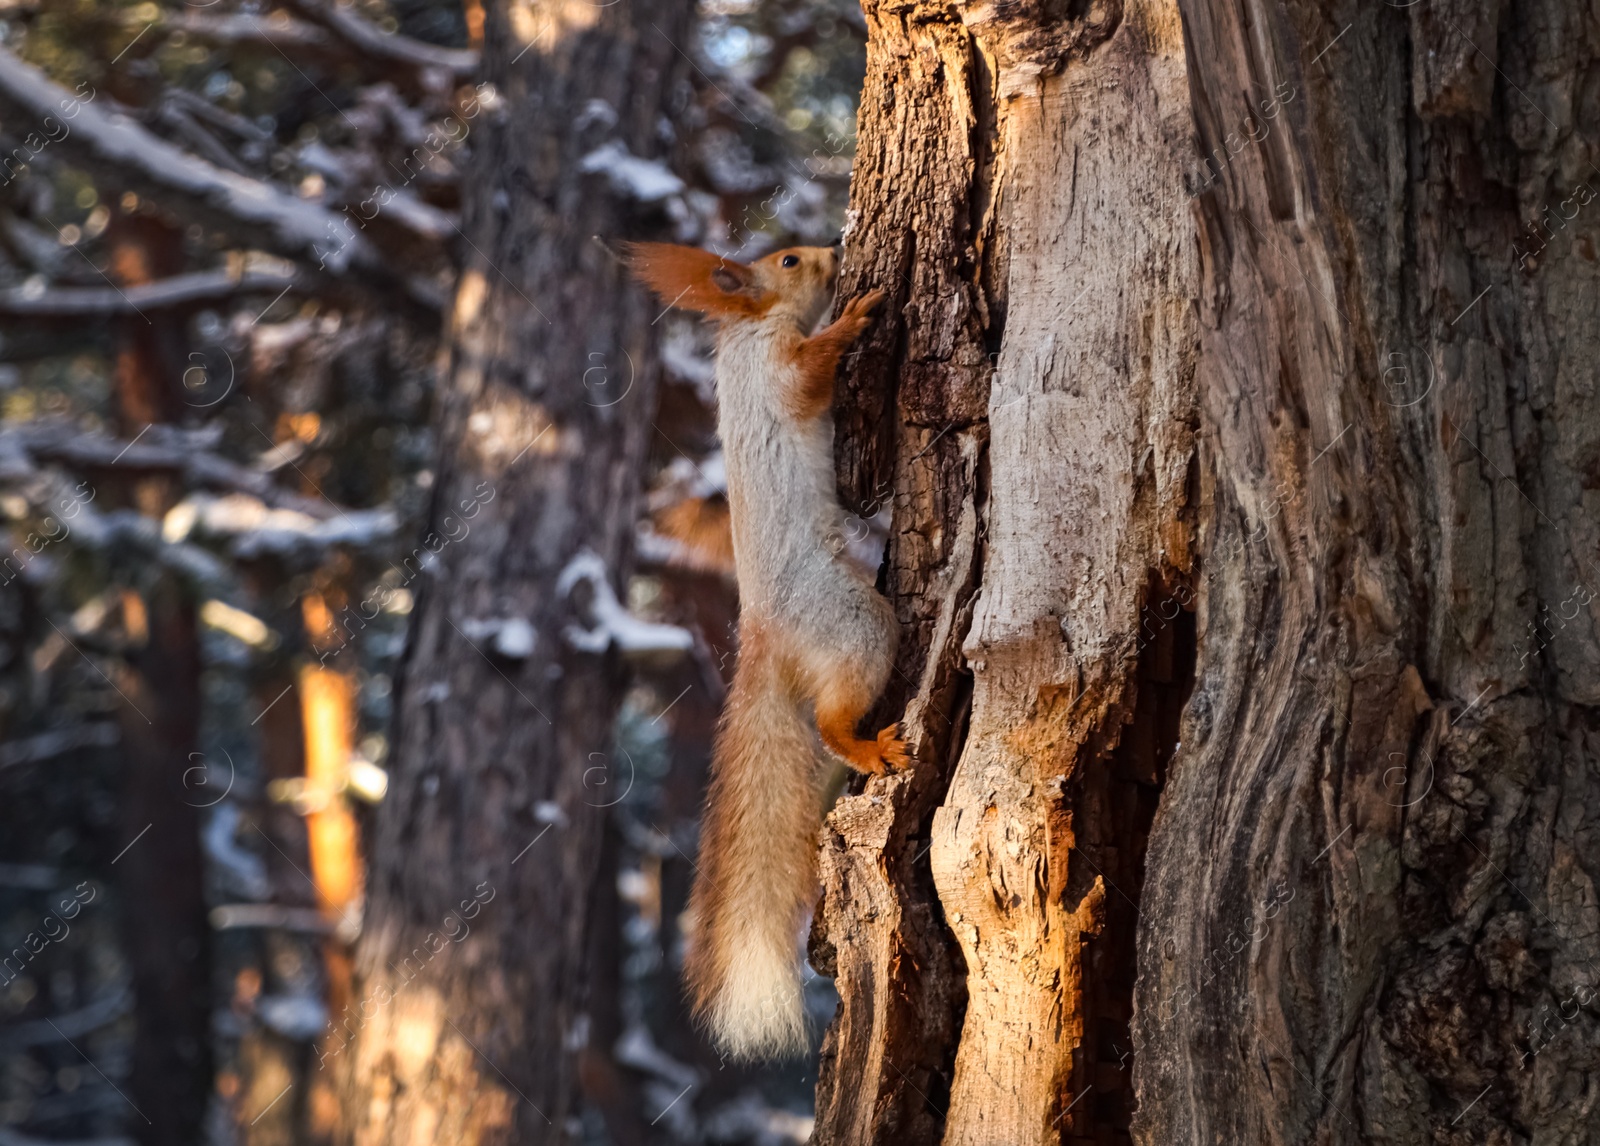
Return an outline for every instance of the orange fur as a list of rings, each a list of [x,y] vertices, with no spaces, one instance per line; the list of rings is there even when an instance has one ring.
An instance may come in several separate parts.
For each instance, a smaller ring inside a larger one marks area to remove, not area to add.
[[[747,619],[741,625],[741,650],[713,750],[711,784],[702,821],[698,866],[689,904],[693,927],[685,967],[695,1018],[711,1028],[719,1046],[737,1058],[780,1057],[805,1048],[805,1027],[795,949],[804,917],[817,898],[816,836],[827,769],[814,750],[804,709],[810,700],[822,742],[854,769],[874,775],[909,766],[911,759],[896,724],[883,729],[875,740],[857,739],[854,728],[876,698],[877,686],[859,667],[832,665],[823,680],[802,668],[803,635]]]
[[[831,671],[821,683],[813,702],[818,733],[824,744],[853,768],[868,774],[883,774],[892,767],[904,767],[910,762],[905,747],[898,735],[898,724],[883,729],[873,741],[856,737],[856,727],[876,699],[878,686],[854,666]]]
[[[800,341],[794,349],[793,358],[798,370],[799,382],[789,394],[785,395],[787,408],[798,418],[815,418],[831,409],[837,363],[870,324],[872,313],[885,297],[884,291],[875,289],[849,301],[835,321],[812,337]]]
[[[627,250],[634,273],[669,304],[699,310],[721,321],[717,345],[718,428],[727,456],[727,511],[721,521],[702,503],[681,502],[659,516],[661,531],[682,540],[728,545],[739,583],[741,651],[713,748],[711,774],[689,914],[692,921],[685,970],[696,1016],[708,1027],[717,1046],[736,1058],[774,1057],[801,1051],[808,1045],[798,951],[802,922],[817,897],[816,838],[830,765],[822,747],[859,771],[878,774],[911,763],[896,726],[861,740],[855,730],[891,673],[897,638],[896,616],[866,573],[841,556],[835,544],[843,514],[833,493],[832,432],[825,423],[839,359],[865,329],[884,294],[875,290],[849,302],[835,322],[809,338],[833,296],[839,258],[831,248],[789,247],[744,266],[696,249],[637,243]]]
[[[774,1056],[796,1051],[806,1044],[796,951],[800,927],[817,894],[815,835],[822,811],[823,775],[795,697],[795,676],[783,665],[774,641],[758,623],[741,625],[741,651],[714,745],[711,784],[702,821],[698,864],[690,902],[693,932],[684,969],[696,1018],[713,1028],[722,1047],[738,1058]]]
[[[735,571],[729,511],[726,498],[720,496],[713,498],[688,497],[658,512],[653,521],[658,532],[681,543],[689,560],[689,567],[729,575]]]
[[[639,242],[624,244],[628,265],[637,278],[656,292],[669,305],[700,312],[714,318],[753,318],[765,313],[776,300],[772,292],[760,288],[746,266],[702,249],[656,242]]]

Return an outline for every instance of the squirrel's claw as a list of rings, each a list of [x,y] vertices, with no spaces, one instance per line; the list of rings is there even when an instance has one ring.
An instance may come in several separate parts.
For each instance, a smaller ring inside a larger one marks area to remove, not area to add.
[[[881,289],[875,288],[850,300],[845,309],[850,316],[863,319],[869,317],[886,298],[886,293]]]
[[[880,756],[886,772],[905,770],[911,767],[914,761],[901,735],[901,724],[898,722],[885,728],[878,734],[877,741]]]
[[[880,305],[886,296],[883,290],[877,288],[852,298],[843,307],[833,328],[843,333],[852,341],[863,333],[871,323],[873,311]]]

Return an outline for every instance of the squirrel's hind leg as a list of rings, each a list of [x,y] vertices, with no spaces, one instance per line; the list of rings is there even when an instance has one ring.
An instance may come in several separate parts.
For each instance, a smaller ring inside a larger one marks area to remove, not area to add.
[[[868,680],[851,666],[839,665],[835,673],[822,683],[820,694],[814,702],[818,733],[828,749],[842,758],[854,769],[871,774],[883,774],[887,771],[909,767],[912,760],[901,737],[898,724],[887,726],[873,740],[856,737],[856,727],[876,698],[882,682]]]

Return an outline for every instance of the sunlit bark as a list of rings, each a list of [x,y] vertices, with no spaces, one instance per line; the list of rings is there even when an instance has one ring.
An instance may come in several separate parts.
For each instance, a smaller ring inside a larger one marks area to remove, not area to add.
[[[864,508],[892,488],[896,500],[887,581],[909,635],[887,718],[906,705],[920,767],[840,803],[824,839],[826,898],[814,958],[837,975],[843,1003],[824,1050],[818,1141],[1448,1142],[1589,1140],[1597,1060],[1583,1027],[1596,992],[1592,768],[1600,527],[1592,510],[1597,273],[1589,205],[1596,182],[1593,19],[1558,5],[1225,6],[1183,3],[868,8],[871,37],[845,287],[896,291],[902,320],[876,330],[850,373],[840,435],[843,482]]]

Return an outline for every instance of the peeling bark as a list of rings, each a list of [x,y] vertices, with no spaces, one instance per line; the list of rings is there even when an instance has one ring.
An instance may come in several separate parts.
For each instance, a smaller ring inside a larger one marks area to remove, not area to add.
[[[1148,172],[1170,168],[1188,143],[1181,41],[1174,10],[1130,7],[1101,46],[1052,75],[1027,28],[977,23],[993,45],[999,118],[995,189],[1004,259],[1005,325],[989,401],[990,504],[980,594],[963,653],[975,676],[971,726],[962,756],[933,826],[932,866],[944,912],[966,955],[968,1001],[944,1142],[1045,1142],[1126,1131],[1127,1106],[1100,1076],[1101,1032],[1086,1027],[1111,989],[1096,944],[1114,938],[1109,897],[1137,894],[1111,826],[1116,777],[1111,758],[1134,711],[1140,610],[1151,575],[1182,573],[1190,563],[1183,515],[1189,459],[1195,247],[1185,240],[1186,205],[1176,186],[1148,179]]]
[[[911,776],[877,780],[833,812],[825,855],[825,920],[843,1005],[824,1052],[818,1141],[934,1140],[950,1143],[1029,1143],[1126,1134],[1131,1110],[1126,1056],[1135,902],[1141,873],[1140,837],[1153,812],[1163,750],[1152,735],[1117,752],[1140,705],[1140,613],[1152,585],[1176,587],[1190,565],[1188,514],[1197,252],[1182,187],[1149,174],[1178,168],[1192,146],[1176,7],[1111,5],[1052,26],[1043,7],[870,11],[869,70],[853,196],[862,229],[850,237],[854,282],[900,290],[902,326],[873,335],[851,376],[856,391],[893,377],[900,432],[871,434],[885,402],[861,401],[865,424],[840,424],[870,449],[842,454],[847,470],[885,471],[892,450],[897,498],[887,581],[910,633],[901,673],[916,685],[907,714],[920,765]],[[1171,680],[1175,627],[1146,666],[1150,725],[1163,690],[1178,689],[1161,710],[1172,725],[1184,682]]]
[[[1594,787],[1600,574],[1600,419],[1594,418],[1600,25],[1592,13],[1558,5],[1115,4],[1085,6],[880,4],[867,10],[871,38],[845,288],[886,287],[904,306],[852,363],[840,425],[842,486],[862,504],[891,476],[896,517],[885,580],[909,634],[899,667],[917,771],[871,782],[833,811],[824,840],[825,901],[814,951],[842,993],[818,1091],[818,1142],[1594,1142],[1597,1009]]]

